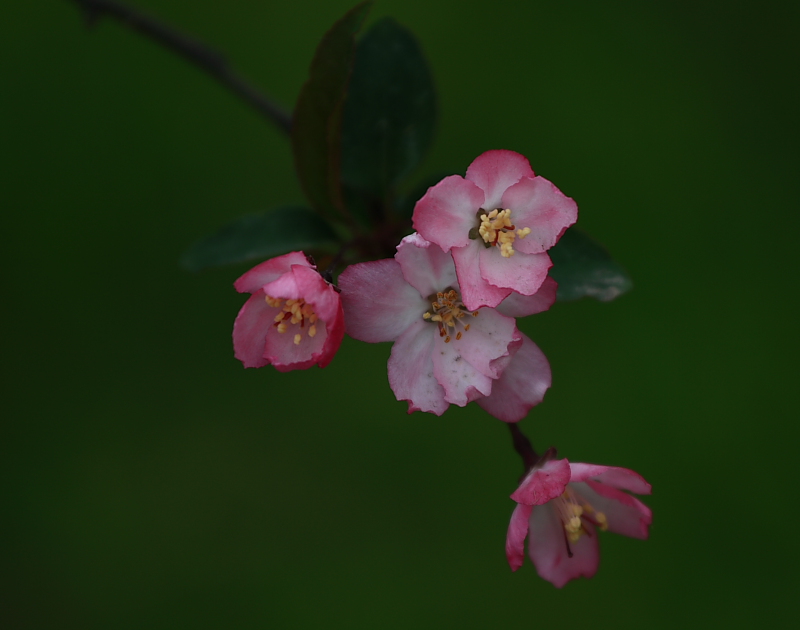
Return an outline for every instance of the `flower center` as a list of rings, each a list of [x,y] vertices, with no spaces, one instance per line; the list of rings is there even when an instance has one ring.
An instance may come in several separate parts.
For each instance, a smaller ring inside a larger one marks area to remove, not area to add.
[[[527,227],[519,229],[511,222],[511,209],[503,209],[497,208],[488,212],[481,208],[478,213],[479,224],[476,229],[470,230],[470,238],[476,239],[479,235],[483,240],[486,247],[498,246],[502,257],[509,258],[515,253],[513,243],[517,237],[521,239],[530,234],[531,229]]]
[[[463,328],[463,332],[470,330],[470,324],[460,321],[466,316],[478,317],[479,311],[471,312],[465,308],[458,292],[451,287],[428,297],[431,302],[431,310],[423,314],[424,320],[437,323],[440,337],[444,337],[444,342],[448,344],[451,340],[451,333],[455,332],[456,341],[462,338],[462,330],[455,331],[457,325]]]
[[[288,326],[295,326],[299,324],[300,330],[295,329],[294,344],[299,345],[303,338],[303,333],[308,322],[307,336],[313,338],[317,331],[316,326],[317,316],[311,305],[306,303],[304,299],[286,299],[276,298],[266,295],[265,300],[270,307],[282,309],[275,317],[273,326],[277,328],[279,333],[284,334],[289,330]]]
[[[596,526],[602,531],[606,531],[608,527],[606,516],[603,512],[596,511],[587,501],[573,492],[567,487],[562,495],[555,500],[555,508],[562,522],[568,540],[573,543],[578,541],[583,534],[587,532],[583,523],[584,519]]]

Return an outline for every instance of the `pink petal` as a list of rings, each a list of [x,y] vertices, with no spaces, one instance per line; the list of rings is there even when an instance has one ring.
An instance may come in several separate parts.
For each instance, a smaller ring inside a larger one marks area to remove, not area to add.
[[[512,209],[511,220],[517,229],[530,228],[532,232],[523,238],[517,238],[514,242],[514,249],[520,252],[531,254],[544,252],[555,244],[566,229],[576,222],[578,213],[575,201],[565,196],[549,181],[542,177],[524,178],[507,190],[503,196],[502,207]]]
[[[317,271],[306,266],[292,265],[289,272],[262,287],[266,294],[274,298],[289,299],[302,299],[311,304],[318,317],[326,321],[333,319],[337,311],[340,301],[339,294],[321,276]]]
[[[466,179],[474,183],[483,190],[485,197],[482,207],[487,210],[506,207],[501,205],[503,193],[511,186],[524,177],[535,177],[527,159],[518,153],[507,150],[490,150],[477,157],[470,165],[467,170]]]
[[[447,253],[454,247],[463,247],[469,243],[469,230],[477,225],[477,213],[484,201],[484,193],[479,187],[457,175],[447,177],[429,189],[417,203],[413,213],[413,227],[426,239],[439,245]]]
[[[477,316],[469,316],[459,320],[463,324],[469,324],[470,330],[462,332],[462,337],[459,341],[455,336],[456,331],[464,329],[459,325],[451,334],[450,344],[462,358],[484,375],[497,380],[508,362],[500,362],[496,360],[510,355],[509,346],[512,342],[521,340],[522,333],[517,330],[515,319],[499,314],[495,309],[483,308],[476,311]]]
[[[341,300],[339,300],[335,316],[329,321],[325,322],[327,337],[321,353],[317,362],[320,368],[326,367],[332,360],[342,343],[345,331],[344,314]]]
[[[267,331],[272,325],[274,316],[278,313],[279,309],[268,306],[265,301],[265,293],[259,289],[244,303],[235,320],[233,331],[233,341],[235,357],[243,363],[245,368],[256,367],[262,367],[270,363],[263,356]]]
[[[584,481],[590,479],[601,482],[609,486],[639,494],[651,494],[651,486],[637,472],[624,468],[582,463],[571,463],[571,481]]]
[[[338,282],[344,307],[344,315],[347,334],[356,339],[372,343],[395,340],[414,323],[423,322],[422,316],[431,306],[404,278],[399,264],[394,258],[375,261],[348,266],[340,276]]]
[[[454,287],[457,282],[455,267],[451,255],[445,252],[437,245],[426,240],[416,232],[402,239],[397,248],[395,259],[400,265],[403,276],[407,282],[417,290],[421,296],[426,297],[450,287]]]
[[[432,351],[435,331],[435,326],[420,319],[401,334],[393,346],[388,364],[389,383],[398,400],[405,400],[409,402],[409,413],[417,410],[442,415],[449,405],[444,396],[444,390],[435,378]]]
[[[297,325],[290,325],[285,333],[279,333],[276,327],[270,325],[267,330],[264,357],[277,369],[283,372],[301,369],[308,369],[317,363],[322,355],[327,338],[326,324],[324,320],[318,320],[316,324],[316,334],[313,338],[308,336],[304,330]],[[294,343],[294,334],[302,334],[301,341],[298,345]]]
[[[460,349],[451,342],[446,344],[432,324],[428,324],[434,331],[433,355],[434,374],[435,378],[444,389],[446,401],[459,406],[464,406],[473,400],[491,393],[492,379],[482,373],[462,356]]]
[[[570,489],[579,495],[591,505],[593,509],[604,514],[610,531],[634,538],[647,539],[649,534],[648,528],[652,521],[652,513],[650,509],[635,497],[615,488],[593,481],[589,481],[570,484]],[[588,519],[593,515],[587,514]]]
[[[561,588],[570,580],[582,576],[590,578],[596,573],[599,563],[599,550],[596,532],[590,523],[585,523],[586,531],[577,542],[568,544],[562,522],[552,504],[535,507],[531,515],[528,548],[529,556],[535,565],[540,576],[554,584],[557,588]],[[568,554],[571,549],[572,557]]]
[[[515,571],[522,566],[524,558],[524,541],[528,533],[530,516],[534,506],[521,504],[517,504],[512,514],[507,534],[506,545],[506,555],[512,571]]]
[[[452,249],[452,255],[455,263],[462,300],[468,310],[476,310],[482,306],[495,307],[511,293],[511,289],[491,285],[481,276],[480,265],[480,255],[486,249],[475,240],[465,247]]]
[[[547,275],[543,284],[535,294],[528,296],[513,292],[496,307],[499,312],[505,315],[517,318],[539,313],[547,310],[556,302],[557,288],[557,282]]]
[[[493,383],[491,395],[476,401],[478,405],[495,417],[505,422],[516,422],[525,417],[532,407],[540,403],[551,384],[551,371],[547,359],[535,343],[523,334],[521,348],[516,352],[498,380]]]
[[[547,276],[548,269],[553,265],[546,253],[532,254],[526,254],[519,251],[509,258],[503,258],[498,247],[483,248],[479,255],[480,273],[482,278],[492,286],[506,288],[528,296],[535,294],[543,284]]]
[[[562,495],[570,478],[570,471],[568,459],[548,460],[542,466],[537,465],[525,477],[516,491],[510,497],[516,502],[528,505],[541,505],[553,499]]]
[[[300,265],[311,268],[312,266],[302,252],[293,252],[268,260],[252,268],[235,281],[234,286],[237,291],[241,293],[254,293],[260,289],[266,284],[272,282],[285,273],[289,271],[292,265]]]

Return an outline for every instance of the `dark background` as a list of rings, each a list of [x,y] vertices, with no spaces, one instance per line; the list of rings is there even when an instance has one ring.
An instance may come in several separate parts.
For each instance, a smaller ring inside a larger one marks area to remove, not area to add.
[[[184,248],[235,216],[301,200],[286,137],[187,63],[109,21],[88,33],[70,2],[31,0],[0,5],[0,189],[2,193],[2,484],[0,624],[4,628],[467,628],[573,626],[630,628],[793,627],[799,590],[796,484],[797,415],[798,29],[798,3],[380,0],[369,20],[389,14],[416,32],[438,82],[442,118],[438,140],[419,173],[462,172],[475,156],[490,148],[514,149],[579,203],[581,226],[608,246],[634,277],[635,290],[613,303],[567,302],[521,324],[552,361],[555,385],[522,426],[541,450],[554,444],[570,459],[632,467],[653,483],[654,523],[647,543],[603,534],[600,573],[556,591],[528,565],[512,575],[504,557],[505,533],[520,465],[504,425],[473,406],[436,416],[406,413],[390,392],[384,368],[390,347],[346,340],[331,367],[281,375],[270,368],[244,371],[231,354],[230,327],[243,299],[231,286],[246,265],[191,275],[176,264]],[[226,52],[234,65],[286,106],[292,106],[317,42],[353,0],[316,2],[137,0],[137,5]]]

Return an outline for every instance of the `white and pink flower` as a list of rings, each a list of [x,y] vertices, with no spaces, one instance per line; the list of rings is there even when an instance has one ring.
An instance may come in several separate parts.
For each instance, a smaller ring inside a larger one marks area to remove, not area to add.
[[[453,254],[463,301],[469,310],[485,306],[495,307],[513,291],[528,296],[535,294],[543,284],[552,263],[546,251],[556,243],[565,230],[577,220],[577,205],[547,180],[534,174],[527,159],[518,153],[506,150],[492,150],[484,153],[474,160],[467,170],[465,178],[455,175],[447,177],[433,187],[417,202],[413,216],[414,228],[426,239]]]
[[[234,284],[238,292],[252,294],[240,311],[234,323],[233,336],[235,355],[246,367],[260,367],[271,364],[280,371],[306,369],[316,364],[323,368],[329,364],[339,347],[344,335],[344,317],[340,297],[336,289],[323,278],[302,252],[294,252],[263,262],[242,275]]]
[[[340,275],[339,284],[345,309],[346,332],[352,337],[367,342],[394,342],[388,365],[389,383],[398,400],[408,400],[410,412],[421,410],[441,415],[451,403],[462,407],[471,401],[491,395],[493,387],[523,342],[523,336],[518,330],[514,319],[491,308],[467,309],[463,303],[452,257],[417,234],[411,234],[399,244],[395,258],[351,265]],[[539,301],[537,308],[541,308],[547,299]]]
[[[630,469],[581,463],[570,463],[565,459],[546,459],[536,465],[526,476],[511,497],[518,503],[511,517],[506,542],[506,554],[511,567],[515,572],[524,562],[524,539],[528,537],[528,554],[540,576],[560,588],[572,579],[582,576],[589,578],[596,573],[599,562],[598,530],[607,530],[636,538],[647,539],[652,518],[651,510],[639,500],[625,491],[649,495],[652,487],[639,475]]]

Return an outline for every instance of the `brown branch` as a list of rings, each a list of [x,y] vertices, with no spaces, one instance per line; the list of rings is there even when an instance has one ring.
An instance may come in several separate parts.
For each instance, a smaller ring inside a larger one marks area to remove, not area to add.
[[[78,5],[83,12],[87,22],[91,26],[103,17],[113,18],[125,26],[140,33],[189,61],[215,79],[254,108],[263,116],[288,134],[291,128],[291,118],[289,114],[267,97],[261,93],[233,71],[224,57],[204,44],[172,29],[128,6],[112,0],[67,0]]]

